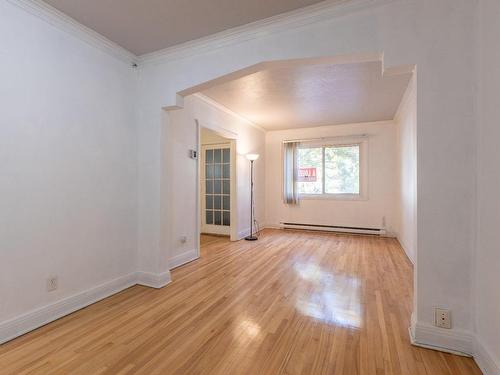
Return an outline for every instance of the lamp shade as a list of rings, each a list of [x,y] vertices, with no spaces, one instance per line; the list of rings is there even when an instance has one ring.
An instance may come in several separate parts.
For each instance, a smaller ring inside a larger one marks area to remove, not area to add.
[[[258,159],[259,158],[259,154],[246,154],[246,158],[251,161],[254,161]]]

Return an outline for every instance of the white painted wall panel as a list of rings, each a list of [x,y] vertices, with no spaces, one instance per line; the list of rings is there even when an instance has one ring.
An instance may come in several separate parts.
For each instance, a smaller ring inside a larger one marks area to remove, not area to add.
[[[478,163],[477,180],[478,209],[477,214],[478,223],[477,228],[477,245],[475,263],[475,303],[477,339],[482,355],[483,365],[488,366],[488,375],[495,375],[500,374],[500,234],[500,152],[499,144],[500,136],[500,110],[498,89],[500,85],[500,50],[498,46],[498,35],[500,35],[500,2],[493,0],[486,0],[481,2],[480,26],[480,66],[479,105],[478,109],[479,125],[477,152]]]
[[[417,254],[417,245],[416,243],[417,235],[417,140],[416,95],[415,78],[414,76],[410,82],[399,109],[396,117],[398,145],[398,176],[399,180],[398,209],[398,227],[397,232],[399,241],[409,258],[415,263]]]
[[[0,257],[0,322],[49,304],[135,271],[137,240],[137,133],[134,105],[136,90],[136,74],[130,66],[62,31],[6,1],[0,2]],[[50,294],[46,290],[46,277],[58,275],[59,288]]]

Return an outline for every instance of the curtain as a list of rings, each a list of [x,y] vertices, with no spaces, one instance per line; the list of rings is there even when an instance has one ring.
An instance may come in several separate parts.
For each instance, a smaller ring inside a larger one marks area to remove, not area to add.
[[[297,181],[297,152],[298,142],[284,142],[284,177],[283,179],[284,183],[283,185],[284,189],[283,199],[285,204],[292,204],[290,205],[298,204],[298,197],[296,179]]]

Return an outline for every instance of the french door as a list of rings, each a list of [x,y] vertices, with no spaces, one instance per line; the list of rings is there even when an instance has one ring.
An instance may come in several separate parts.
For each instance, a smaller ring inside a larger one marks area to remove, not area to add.
[[[201,223],[201,232],[226,235],[230,235],[231,214],[230,216],[231,168],[231,153],[229,144],[216,144],[212,145],[202,145],[201,150]]]

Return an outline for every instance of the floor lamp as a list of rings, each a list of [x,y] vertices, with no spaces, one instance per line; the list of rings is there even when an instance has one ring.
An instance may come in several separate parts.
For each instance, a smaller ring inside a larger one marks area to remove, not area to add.
[[[245,240],[252,241],[258,240],[256,236],[254,236],[253,227],[253,223],[254,217],[253,219],[254,210],[253,189],[254,185],[253,178],[253,169],[254,161],[258,159],[259,155],[257,154],[247,154],[246,157],[251,163],[251,190],[250,211],[250,232],[249,236],[245,237]]]

